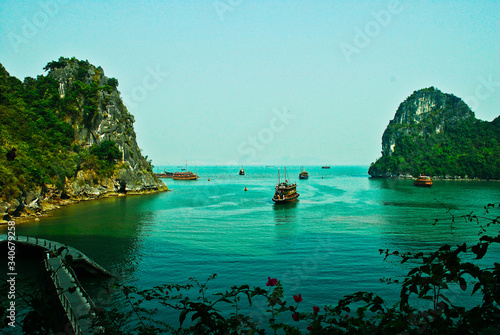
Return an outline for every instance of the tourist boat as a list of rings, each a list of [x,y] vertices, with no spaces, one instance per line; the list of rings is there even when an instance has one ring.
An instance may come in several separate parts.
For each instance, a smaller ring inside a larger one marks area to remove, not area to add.
[[[242,167],[239,172],[239,175],[245,175],[245,171],[244,171],[243,167]]]
[[[302,170],[299,174],[299,179],[308,179],[309,175],[308,176],[308,172],[305,171],[303,167],[301,168]]]
[[[159,178],[172,178],[174,174],[173,172],[169,172],[165,170],[164,171],[163,173],[155,173],[155,175]]]
[[[197,174],[187,170],[187,164],[186,162],[186,168],[181,170],[186,170],[182,172],[174,172],[172,178],[175,180],[195,180],[199,178]]]
[[[326,166],[322,166],[322,169],[330,169],[330,166],[328,165],[324,165]]]
[[[286,177],[286,167],[285,169],[285,181],[281,183],[280,179],[279,170],[278,171],[278,182],[275,188],[275,193],[272,199],[275,204],[280,204],[292,202],[296,200],[299,196],[296,190],[296,183],[289,183]]]
[[[433,184],[431,179],[429,176],[421,175],[414,181],[414,186],[427,187],[431,187]]]

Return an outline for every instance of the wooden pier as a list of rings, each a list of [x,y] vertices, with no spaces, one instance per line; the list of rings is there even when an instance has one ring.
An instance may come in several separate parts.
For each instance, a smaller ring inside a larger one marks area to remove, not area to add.
[[[98,275],[111,276],[110,273],[78,250],[69,246],[56,242],[33,237],[21,236],[16,236],[15,244],[35,246],[42,248],[46,254],[44,261],[45,268],[52,280],[62,306],[72,326],[75,335],[91,335],[99,333],[92,326],[92,320],[94,303],[83,287],[79,282],[71,266],[66,265],[63,261],[66,257],[70,256],[72,266],[77,266],[83,268],[90,273]]]

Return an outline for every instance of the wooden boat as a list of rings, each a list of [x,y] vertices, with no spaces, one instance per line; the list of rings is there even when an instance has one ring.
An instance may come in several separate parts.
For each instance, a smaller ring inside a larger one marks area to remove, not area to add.
[[[414,181],[414,186],[425,187],[431,187],[433,184],[431,179],[429,176],[421,175],[415,180]]]
[[[299,179],[308,179],[309,175],[308,176],[308,172],[305,171],[303,167],[302,166],[302,170],[299,174]]]
[[[242,167],[239,172],[239,175],[245,175],[245,171],[244,171],[243,167]]]
[[[159,173],[155,173],[155,175],[159,178],[172,178],[174,174],[173,172],[169,172],[165,170],[163,171],[165,172]]]
[[[198,175],[190,171],[187,171],[183,172],[175,172],[172,177],[175,180],[195,180],[199,178]]]
[[[275,204],[280,204],[292,202],[298,198],[300,194],[296,190],[296,183],[289,183],[286,177],[286,167],[285,169],[285,181],[283,182],[280,181],[279,170],[278,171],[278,182],[275,188],[275,193],[272,199]]]
[[[172,178],[175,180],[195,180],[199,178],[197,174],[187,170],[187,164],[186,162],[186,167],[183,172],[174,172]]]

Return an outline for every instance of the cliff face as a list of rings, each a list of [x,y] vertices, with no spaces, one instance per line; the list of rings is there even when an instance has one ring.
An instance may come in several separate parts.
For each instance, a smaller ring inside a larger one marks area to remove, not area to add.
[[[382,157],[372,164],[368,173],[373,177],[395,177],[403,175],[416,175],[424,173],[442,177],[458,176],[462,177],[497,178],[498,171],[488,168],[488,163],[494,164],[495,160],[492,153],[498,151],[498,122],[484,122],[476,119],[469,107],[459,98],[453,95],[444,93],[432,87],[417,91],[400,104],[393,119],[389,123],[382,137]]]
[[[116,79],[106,77],[102,68],[77,59],[61,58],[50,63],[44,68],[49,74],[35,78],[26,78],[23,82],[13,77],[0,65],[0,135],[0,213],[0,219],[8,220],[13,217],[36,213],[63,203],[98,197],[108,194],[134,192],[140,193],[167,190],[166,185],[155,177],[151,164],[141,153],[136,141],[136,135],[133,127],[134,119],[125,106],[117,89],[119,83]]]
[[[72,121],[75,132],[75,141],[79,146],[88,147],[101,144],[105,141],[111,141],[115,143],[122,154],[121,163],[121,168],[116,171],[111,179],[103,181],[100,185],[104,192],[115,191],[140,191],[154,189],[164,186],[162,182],[158,180],[150,170],[150,164],[142,155],[136,141],[136,135],[133,128],[134,118],[124,105],[119,92],[116,87],[118,83],[116,79],[106,77],[102,68],[93,66],[87,61],[80,61],[73,59],[61,59],[57,62],[50,63],[47,67],[49,71],[48,76],[55,79],[58,83],[58,89],[61,99],[68,95],[74,97],[75,106],[78,113],[73,117]],[[69,183],[68,191],[72,195],[79,195],[83,190],[78,185],[88,185],[88,181],[93,178],[80,171],[75,181]],[[82,84],[90,88],[91,92],[81,89]],[[94,189],[93,193],[99,191]]]
[[[415,92],[400,105],[397,110],[394,119],[390,121],[388,126],[384,132],[382,138],[382,156],[391,156],[394,152],[397,139],[403,136],[417,136],[426,138],[438,134],[443,130],[452,128],[459,124],[464,120],[470,118],[474,118],[474,114],[462,100],[450,94],[445,94],[437,90],[426,89]]]

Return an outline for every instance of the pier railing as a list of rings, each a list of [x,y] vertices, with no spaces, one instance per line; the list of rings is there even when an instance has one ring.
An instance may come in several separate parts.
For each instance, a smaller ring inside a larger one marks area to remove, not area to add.
[[[86,335],[82,331],[79,323],[78,318],[73,309],[70,302],[63,291],[61,292],[63,288],[60,281],[59,277],[57,274],[55,269],[49,264],[48,260],[44,257],[44,262],[46,270],[50,273],[51,278],[54,283],[59,299],[64,310],[69,320],[76,335]]]
[[[101,269],[101,267],[77,250],[69,246],[37,237],[21,236],[16,236],[16,241],[42,247],[47,253],[47,257],[44,257],[44,263],[46,271],[48,272],[55,286],[61,304],[71,324],[76,335],[86,335],[95,333],[90,329],[88,329],[90,321],[85,321],[86,326],[82,327],[80,324],[79,318],[86,315],[93,315],[92,310],[95,306],[94,302],[78,280],[74,270],[69,266],[64,263],[64,253],[55,257],[51,257],[52,251],[55,255],[60,248],[66,248],[66,255],[71,255],[75,260],[75,257],[84,259],[89,263]],[[74,283],[76,293],[80,298],[77,302],[78,306],[72,306],[72,305],[66,294]],[[70,283],[66,283],[66,287],[62,285],[61,280],[58,274],[59,271],[64,271],[68,276]],[[84,306],[84,313],[78,313],[74,310]],[[55,260],[50,262],[48,260]]]

